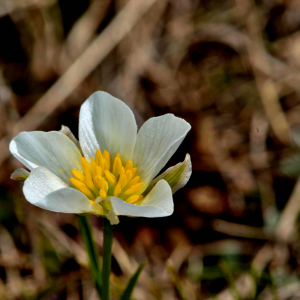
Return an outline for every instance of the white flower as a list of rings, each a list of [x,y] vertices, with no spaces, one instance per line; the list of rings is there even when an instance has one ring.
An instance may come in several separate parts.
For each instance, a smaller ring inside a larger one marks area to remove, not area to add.
[[[174,209],[172,193],[185,185],[191,174],[191,162],[188,154],[184,162],[170,168],[156,179],[153,179],[165,165],[177,149],[191,127],[189,123],[170,114],[152,118],[145,122],[138,132],[134,115],[130,108],[121,101],[104,92],[96,92],[87,99],[81,107],[79,121],[79,143],[65,126],[61,132],[43,132],[39,131],[31,132],[22,132],[13,139],[10,144],[10,152],[30,170],[29,177],[26,172],[19,170],[13,173],[12,178],[26,178],[23,189],[25,197],[29,202],[39,207],[56,212],[82,214],[104,215],[114,224],[118,223],[118,215],[123,215],[135,217],[164,217],[172,214]]]

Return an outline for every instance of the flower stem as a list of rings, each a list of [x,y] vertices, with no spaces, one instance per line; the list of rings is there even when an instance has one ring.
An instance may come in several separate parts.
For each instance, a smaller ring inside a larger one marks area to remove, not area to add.
[[[89,258],[91,271],[95,284],[96,289],[100,298],[101,299],[102,299],[101,294],[102,296],[101,289],[101,272],[99,264],[99,257],[96,245],[95,244],[93,237],[92,229],[87,217],[83,216],[78,216],[79,225],[83,240],[86,247]]]
[[[104,230],[103,251],[103,255],[102,276],[102,299],[105,300],[110,300],[110,283],[111,261],[111,257],[113,238],[113,227],[110,223],[106,218],[103,219],[104,223]]]

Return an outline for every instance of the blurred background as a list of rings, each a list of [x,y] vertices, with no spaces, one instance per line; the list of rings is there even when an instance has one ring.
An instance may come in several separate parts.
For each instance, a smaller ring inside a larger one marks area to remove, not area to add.
[[[86,98],[96,90],[106,91],[121,99],[134,110],[139,127],[150,117],[173,113],[191,123],[193,128],[167,166],[171,166],[184,160],[185,153],[190,153],[193,166],[193,174],[188,184],[174,195],[175,211],[171,217],[153,219],[123,217],[115,230],[112,267],[113,296],[118,300],[124,286],[141,261],[148,261],[134,293],[134,299],[144,300],[167,299],[217,299],[221,300],[254,299],[295,300],[300,298],[299,266],[300,262],[299,214],[300,202],[300,144],[300,1],[296,0],[14,0],[0,0],[0,263],[0,299],[43,299],[90,300],[97,299],[88,267],[88,262],[75,215],[52,213],[35,207],[27,202],[22,193],[22,183],[10,180],[10,175],[20,164],[8,151],[8,143],[20,131],[59,130],[62,125],[69,126],[77,137],[78,131],[78,118],[80,106]],[[102,235],[102,218],[90,217],[101,255]]]

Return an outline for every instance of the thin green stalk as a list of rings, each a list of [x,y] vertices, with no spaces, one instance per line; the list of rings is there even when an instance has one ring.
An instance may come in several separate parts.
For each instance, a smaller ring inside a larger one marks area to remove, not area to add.
[[[135,286],[136,286],[138,279],[138,278],[146,263],[147,262],[142,262],[136,271],[131,278],[125,290],[124,291],[120,300],[130,300],[131,295]]]
[[[103,219],[104,223],[104,230],[103,251],[103,255],[102,276],[102,299],[105,300],[110,300],[110,283],[111,261],[111,257],[113,238],[113,227],[110,223],[106,218]]]
[[[83,216],[78,216],[79,225],[83,240],[86,247],[90,263],[91,272],[95,283],[96,289],[101,300],[102,291],[101,284],[101,273],[99,261],[99,257],[96,245],[95,244],[93,237],[92,229],[87,217]]]

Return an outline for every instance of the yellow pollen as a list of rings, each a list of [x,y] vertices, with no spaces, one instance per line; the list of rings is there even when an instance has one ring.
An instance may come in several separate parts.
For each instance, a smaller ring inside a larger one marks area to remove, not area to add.
[[[87,187],[97,194],[97,190],[93,181],[90,175],[87,175],[86,178],[86,183]]]
[[[121,186],[118,184],[117,184],[114,191],[114,196],[118,196],[121,191]]]
[[[116,179],[114,175],[110,172],[107,170],[104,171],[104,172],[107,179],[111,184],[115,184],[116,183]]]
[[[126,175],[127,183],[132,177],[132,171],[128,170],[126,171]]]
[[[107,169],[110,170],[110,156],[108,151],[106,149],[103,153],[103,157],[106,161],[107,163]]]
[[[102,176],[96,175],[95,177],[95,181],[98,187],[101,188],[101,186]]]
[[[78,180],[74,178],[72,178],[70,179],[73,185],[79,190],[87,196],[90,200],[94,200],[95,198],[95,196],[93,194],[85,184]]]
[[[131,171],[132,173],[132,177],[134,177],[137,171],[137,168],[133,168]]]
[[[87,175],[89,174],[92,175],[91,166],[88,162],[84,157],[81,157],[82,166],[84,174]]]
[[[142,182],[138,183],[134,185],[125,191],[124,193],[128,195],[131,194],[135,193],[136,192],[141,188],[142,184]]]
[[[125,175],[125,170],[123,166],[122,166],[120,170],[120,175],[119,173],[120,176]]]
[[[93,189],[94,188],[94,184],[90,175],[88,175],[90,174],[86,175],[86,185],[91,189]]]
[[[99,188],[105,190],[106,193],[108,189],[108,184],[104,178],[102,177],[97,176],[96,181],[97,184]]]
[[[113,173],[116,178],[119,174],[122,167],[122,163],[120,158],[116,156],[116,157],[114,161],[113,168]]]
[[[126,202],[131,204],[139,200],[139,195],[134,195],[130,197],[126,200]]]
[[[133,164],[132,161],[128,161],[125,167],[125,171],[130,170],[133,168]]]
[[[99,194],[101,198],[105,198],[107,195],[107,193],[102,189],[100,189]]]
[[[100,163],[99,166],[103,169],[101,170],[106,170],[107,168],[107,163],[105,159],[103,158],[100,159]]]
[[[143,198],[140,191],[143,184],[140,179],[140,176],[135,176],[137,169],[130,159],[124,166],[122,163],[121,157],[118,152],[114,158],[111,158],[108,151],[104,149],[103,153],[98,149],[95,153],[95,158],[91,158],[90,161],[81,156],[82,168],[82,172],[76,170],[72,170],[73,177],[70,180],[74,187],[86,195],[93,205],[99,195],[103,199],[110,196],[115,196],[130,204],[140,205],[141,201]]]
[[[99,167],[100,163],[100,160],[103,158],[100,150],[98,149],[96,152],[95,157],[95,161],[97,166],[98,165]]]
[[[91,170],[94,177],[96,174],[96,164],[94,159],[92,157],[91,160]]]
[[[129,181],[128,185],[129,187],[133,185],[134,185],[139,182],[140,177],[138,176],[135,177],[131,180]]]
[[[72,174],[79,180],[83,182],[85,182],[85,176],[80,172],[76,170],[72,170]]]
[[[118,183],[121,187],[122,188],[126,185],[127,181],[126,180],[126,176],[124,175],[120,175],[119,182]]]
[[[101,167],[100,166],[96,166],[96,176],[101,176],[102,178],[103,174],[103,171]]]

